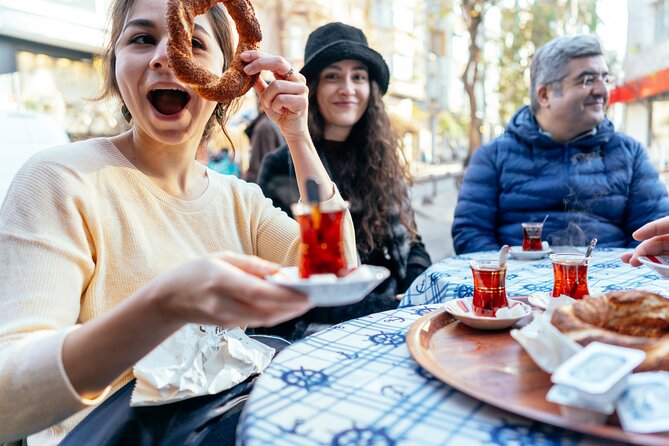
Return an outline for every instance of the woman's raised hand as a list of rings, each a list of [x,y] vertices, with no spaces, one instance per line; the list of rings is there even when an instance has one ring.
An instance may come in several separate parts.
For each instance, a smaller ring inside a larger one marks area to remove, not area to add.
[[[307,195],[304,184],[308,178],[313,178],[320,186],[321,197],[328,199],[334,195],[334,186],[315,149],[308,128],[308,90],[305,77],[293,69],[292,65],[282,57],[270,55],[256,51],[246,51],[240,56],[247,64],[244,69],[246,73],[250,75],[257,74],[264,70],[273,72],[276,80],[268,84],[260,77],[254,86],[267,116],[278,125],[289,147],[301,196],[305,202]]]
[[[291,138],[302,138],[308,135],[307,117],[308,113],[308,90],[304,76],[297,72],[287,60],[282,57],[271,55],[257,51],[249,51],[242,53],[241,57],[247,64],[243,70],[250,75],[257,74],[263,71],[271,71],[276,80],[268,84],[260,77],[254,86],[263,105],[264,110],[268,117],[278,125],[286,140],[290,142]]]
[[[228,252],[223,252],[189,262],[161,276],[148,286],[154,286],[155,306],[169,322],[178,325],[185,323],[197,323],[215,325],[223,327],[248,326],[270,326],[297,317],[311,308],[308,298],[302,294],[267,282],[262,278],[279,270],[279,266],[256,257]]]
[[[651,255],[669,255],[669,216],[648,223],[640,228],[632,234],[635,240],[643,241],[632,252],[623,254],[621,260],[634,266],[640,266],[641,264],[637,257]]]

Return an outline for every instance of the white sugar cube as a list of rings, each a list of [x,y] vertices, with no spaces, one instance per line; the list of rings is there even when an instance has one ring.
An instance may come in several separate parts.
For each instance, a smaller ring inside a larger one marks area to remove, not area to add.
[[[498,318],[503,319],[520,317],[525,315],[526,311],[523,306],[519,302],[514,302],[508,307],[503,307],[496,310],[495,317]]]

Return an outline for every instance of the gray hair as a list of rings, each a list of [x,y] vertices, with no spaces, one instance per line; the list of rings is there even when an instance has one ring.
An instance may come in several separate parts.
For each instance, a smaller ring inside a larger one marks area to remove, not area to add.
[[[602,45],[595,35],[578,35],[576,36],[567,36],[555,38],[544,45],[536,52],[533,58],[530,73],[530,91],[531,111],[536,114],[539,108],[537,93],[538,86],[561,82],[569,73],[568,64],[570,60],[577,58],[603,55]],[[556,86],[555,91],[561,93],[561,86]]]

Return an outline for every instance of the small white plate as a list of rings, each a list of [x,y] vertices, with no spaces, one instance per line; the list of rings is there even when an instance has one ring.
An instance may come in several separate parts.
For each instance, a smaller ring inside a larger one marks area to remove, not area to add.
[[[669,256],[639,256],[639,261],[644,264],[664,278],[669,278]]]
[[[521,246],[512,246],[509,251],[509,255],[513,258],[520,260],[537,260],[545,257],[552,252],[548,242],[544,241],[542,244],[542,251],[524,251]]]
[[[474,314],[472,306],[472,298],[463,298],[459,299],[455,299],[445,302],[444,306],[445,310],[461,322],[466,325],[473,328],[485,330],[497,330],[510,327],[520,320],[527,316],[531,313],[531,307],[523,302],[508,299],[509,305],[513,307],[519,306],[523,309],[522,314],[517,316],[500,318],[501,317],[490,317],[478,316]]]
[[[306,279],[299,278],[297,267],[286,267],[274,274],[266,277],[267,281],[307,294],[312,303],[317,306],[337,306],[350,304],[360,301],[390,275],[389,270],[381,266],[362,265],[344,277],[338,278],[333,274],[314,275]]]

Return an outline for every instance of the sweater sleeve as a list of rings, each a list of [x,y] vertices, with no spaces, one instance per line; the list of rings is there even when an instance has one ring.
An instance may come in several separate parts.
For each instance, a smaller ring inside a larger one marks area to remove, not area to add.
[[[486,250],[498,249],[499,245],[496,236],[499,188],[498,175],[494,157],[498,147],[495,142],[477,150],[474,155],[465,175],[456,206],[452,231],[454,247],[457,254]]]
[[[632,177],[626,206],[624,227],[626,246],[633,247],[640,243],[633,239],[632,233],[646,223],[669,215],[669,200],[666,187],[661,181],[657,171],[652,165],[643,147],[634,140],[634,157]]]
[[[79,317],[81,295],[93,275],[95,254],[85,218],[85,191],[76,175],[52,163],[33,159],[17,174],[0,212],[0,288],[0,442],[22,437],[47,427],[104,398],[104,394],[96,401],[87,401],[77,395],[64,371],[61,354],[62,343],[68,332],[75,328]]]

